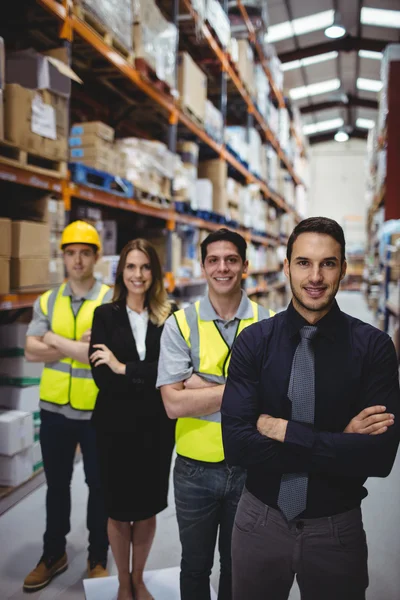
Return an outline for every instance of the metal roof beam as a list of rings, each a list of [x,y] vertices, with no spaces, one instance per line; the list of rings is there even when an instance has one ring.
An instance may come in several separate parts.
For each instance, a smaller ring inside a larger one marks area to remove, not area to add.
[[[341,51],[348,52],[362,50],[368,50],[376,52],[382,52],[389,42],[386,40],[381,40],[369,39],[357,36],[347,35],[342,38],[310,46],[279,54],[279,58],[283,64],[285,63],[322,54],[333,51]]]
[[[336,129],[335,131],[321,133],[309,136],[308,139],[310,145],[314,145],[325,142],[334,140],[334,137],[336,133]],[[350,138],[357,139],[366,140],[368,135],[368,130],[354,129],[348,132]]]
[[[351,108],[349,107],[365,108],[374,110],[378,110],[378,102],[373,100],[362,98],[357,97],[353,95],[347,94],[347,102],[343,100],[335,100],[322,102],[311,105],[300,107],[300,112],[303,114],[310,114],[310,113],[322,111],[338,107],[339,108]]]

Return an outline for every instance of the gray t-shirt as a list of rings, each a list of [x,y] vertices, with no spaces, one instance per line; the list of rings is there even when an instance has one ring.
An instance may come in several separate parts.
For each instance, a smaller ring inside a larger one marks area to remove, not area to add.
[[[193,367],[190,354],[190,350],[180,332],[173,314],[165,323],[161,339],[160,354],[158,367],[157,388],[166,385],[184,381],[192,375],[193,371]],[[251,303],[246,294],[242,291],[242,297],[237,311],[234,317],[228,321],[221,319],[215,311],[207,295],[200,300],[199,312],[201,320],[215,322],[222,336],[230,347],[233,345],[239,321],[243,319],[247,319],[253,317],[253,311]],[[259,305],[259,319],[269,318],[269,311]]]
[[[27,336],[34,336],[41,337],[51,330],[51,325],[49,319],[43,312],[40,305],[40,298],[37,298],[33,307],[33,316],[27,331]],[[40,408],[55,413],[61,414],[67,418],[81,420],[88,420],[93,416],[91,412],[75,410],[69,404],[61,406],[47,402],[40,401]],[[93,300],[97,298],[102,284],[97,280],[94,285],[85,296],[79,298],[74,296],[68,281],[63,292],[63,296],[69,296],[71,299],[71,305],[74,315],[76,316],[80,308],[85,300]],[[111,288],[105,295],[103,299],[102,304],[110,302],[114,291]]]

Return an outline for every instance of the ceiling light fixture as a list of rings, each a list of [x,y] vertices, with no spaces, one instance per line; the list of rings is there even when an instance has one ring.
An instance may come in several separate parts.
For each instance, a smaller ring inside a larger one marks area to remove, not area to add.
[[[307,57],[303,59],[292,61],[286,63],[282,63],[282,69],[284,72],[296,69],[296,68],[305,67],[331,60],[335,59],[339,56],[337,51],[333,51],[331,52],[325,53],[318,55]]]
[[[356,127],[364,129],[370,129],[375,126],[375,121],[371,119],[363,118],[359,117],[361,118],[357,118],[356,123]]]
[[[304,98],[310,96],[331,92],[339,89],[341,84],[340,79],[336,78],[334,79],[328,80],[321,82],[295,88],[292,88],[289,92],[291,99],[296,100]]]
[[[383,52],[378,52],[366,50],[360,50],[358,53],[359,57],[362,58],[377,60],[381,60],[383,56]]]
[[[313,134],[337,129],[343,126],[344,122],[343,119],[338,117],[338,118],[322,121],[315,123],[308,124],[303,126],[303,133],[306,135],[313,135]]]
[[[347,132],[343,130],[339,130],[335,135],[334,137],[335,141],[341,143],[345,142],[349,140],[349,136]]]
[[[346,30],[344,26],[343,26],[341,22],[340,14],[337,10],[335,13],[333,24],[329,26],[325,29],[325,33],[326,37],[333,39],[337,39],[342,37],[346,34]]]
[[[383,85],[381,81],[365,78],[358,78],[356,84],[358,89],[360,90],[374,92],[380,92],[382,88]]]
[[[268,26],[268,32],[265,36],[265,41],[268,43],[275,43],[292,37],[295,35],[302,35],[324,29],[333,23],[334,17],[334,12],[332,9],[325,11],[308,16],[295,19],[274,25]]]
[[[370,25],[375,27],[400,28],[400,10],[390,10],[366,7],[361,8],[361,14],[360,18],[362,25]]]

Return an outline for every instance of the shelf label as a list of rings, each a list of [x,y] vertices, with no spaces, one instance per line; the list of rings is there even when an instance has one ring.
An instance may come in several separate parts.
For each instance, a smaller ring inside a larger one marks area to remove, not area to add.
[[[40,178],[36,176],[33,176],[29,178],[29,184],[35,187],[37,187],[45,189],[49,189],[51,185],[47,181]]]
[[[18,181],[17,180],[17,176],[14,174],[2,171],[0,171],[0,179],[9,181],[14,182]]]

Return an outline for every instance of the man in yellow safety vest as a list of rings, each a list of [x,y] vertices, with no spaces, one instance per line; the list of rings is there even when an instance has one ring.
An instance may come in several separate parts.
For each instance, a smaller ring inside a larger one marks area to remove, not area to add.
[[[175,313],[166,322],[162,336],[157,385],[161,391],[166,410],[170,418],[177,418],[176,439],[177,458],[174,471],[174,485],[177,517],[182,547],[180,586],[182,600],[210,600],[210,574],[213,566],[216,541],[219,530],[219,546],[221,570],[218,599],[231,600],[231,535],[236,509],[246,479],[243,468],[231,467],[225,461],[222,441],[220,409],[233,343],[243,329],[260,320],[271,317],[274,313],[249,300],[241,288],[242,276],[247,272],[246,243],[242,236],[226,229],[221,229],[207,236],[201,246],[203,272],[208,284],[208,294],[196,303]]]
[[[42,557],[37,565],[24,581],[24,591],[33,592],[48,586],[53,577],[67,570],[66,536],[70,530],[70,512],[71,508],[70,487],[76,448],[79,443],[82,452],[85,476],[89,489],[87,513],[87,525],[89,532],[88,577],[103,577],[108,575],[106,568],[108,547],[107,520],[102,497],[96,454],[95,434],[90,421],[98,390],[92,378],[89,364],[88,353],[93,313],[97,306],[111,300],[112,290],[94,279],[94,266],[98,259],[101,243],[96,229],[84,221],[74,221],[64,229],[61,240],[65,267],[68,277],[66,282],[40,296],[35,303],[32,320],[27,331],[25,356],[28,361],[44,363],[40,386],[40,401],[41,417],[40,440],[47,485],[46,512],[46,527]]]

